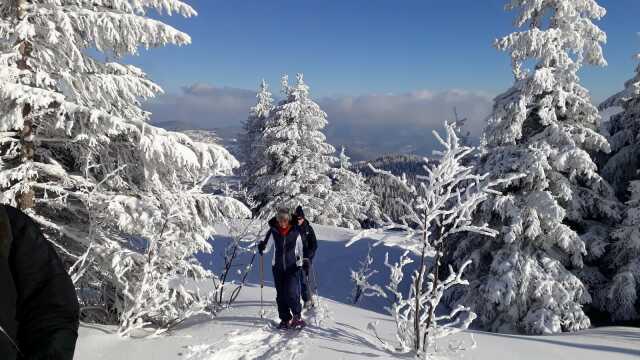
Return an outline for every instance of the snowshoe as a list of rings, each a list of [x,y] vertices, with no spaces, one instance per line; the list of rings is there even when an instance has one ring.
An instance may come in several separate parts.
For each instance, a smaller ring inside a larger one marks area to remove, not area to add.
[[[297,316],[292,319],[290,325],[289,323],[289,328],[294,329],[301,329],[305,327],[306,325],[306,324],[303,319],[299,316]]]
[[[288,321],[282,321],[275,327],[279,330],[285,330],[289,329],[290,325],[290,322]]]

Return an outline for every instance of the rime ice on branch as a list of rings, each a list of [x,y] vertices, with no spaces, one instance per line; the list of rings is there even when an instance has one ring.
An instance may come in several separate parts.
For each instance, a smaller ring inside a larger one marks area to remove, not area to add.
[[[147,124],[150,114],[142,109],[140,101],[154,96],[162,91],[141,69],[118,62],[124,55],[136,55],[139,47],[150,48],[168,44],[187,45],[190,36],[146,15],[148,11],[189,17],[197,14],[190,6],[178,0],[147,1],[133,0],[95,1],[11,0],[0,3],[0,134],[2,138],[1,201],[24,208],[42,225],[49,239],[64,256],[78,288],[85,319],[120,323],[124,334],[136,327],[149,325],[166,328],[207,305],[206,295],[171,282],[177,275],[199,279],[213,276],[192,259],[196,252],[212,250],[207,241],[213,230],[213,224],[224,216],[247,215],[245,207],[232,199],[203,194],[201,188],[208,176],[229,173],[238,163],[222,146],[195,142],[184,135],[165,131]]]
[[[457,269],[449,264],[446,276],[441,274],[445,252],[448,248],[448,242],[456,235],[474,233],[490,237],[497,236],[498,232],[485,223],[473,222],[473,212],[496,191],[492,189],[519,177],[513,174],[509,179],[490,181],[489,174],[480,175],[474,174],[473,167],[464,164],[464,159],[474,150],[460,143],[454,124],[445,123],[446,136],[443,140],[438,134],[433,133],[445,149],[437,153],[438,161],[430,163],[425,160],[425,175],[419,177],[417,186],[410,185],[404,177],[399,177],[387,172],[375,170],[386,175],[413,195],[410,201],[405,201],[401,198],[396,199],[407,210],[401,224],[389,224],[381,230],[393,227],[405,229],[407,236],[385,235],[380,242],[388,246],[396,246],[406,250],[397,263],[392,263],[387,255],[385,262],[390,271],[390,279],[383,292],[377,286],[369,284],[367,272],[353,272],[353,278],[360,287],[391,299],[391,305],[388,309],[396,321],[398,346],[380,339],[386,349],[406,353],[412,352],[427,359],[437,350],[436,342],[440,339],[466,329],[476,317],[469,307],[459,305],[446,315],[437,314],[436,310],[445,292],[459,285],[469,285],[461,276],[472,261],[467,261]],[[412,283],[408,295],[400,291],[400,285],[409,275]],[[405,267],[414,261],[418,262],[417,270],[409,274]],[[352,239],[351,243],[376,230],[369,230]],[[464,347],[449,346],[449,350],[463,350]]]

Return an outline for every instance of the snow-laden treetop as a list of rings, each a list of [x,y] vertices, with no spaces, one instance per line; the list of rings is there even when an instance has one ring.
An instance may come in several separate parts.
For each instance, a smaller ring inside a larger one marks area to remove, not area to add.
[[[531,135],[536,129],[523,129],[525,120],[532,115],[536,116],[538,125],[542,127],[563,122],[568,125],[578,125],[571,129],[573,140],[594,150],[609,151],[606,141],[591,130],[596,128],[600,119],[597,108],[591,103],[587,89],[580,85],[577,73],[583,63],[600,66],[607,64],[603,56],[602,44],[606,42],[606,34],[592,22],[603,17],[606,11],[593,0],[512,0],[505,9],[519,12],[514,25],[527,30],[516,32],[496,41],[496,47],[510,53],[516,82],[512,89],[497,98],[494,113],[485,134],[485,141],[490,145],[513,144],[524,136]],[[522,68],[527,61],[532,61],[536,64],[533,71]]]
[[[22,104],[30,104],[34,110],[55,106],[60,127],[70,128],[75,120],[86,123],[101,121],[103,130],[115,131],[125,126],[112,116],[130,121],[147,120],[149,114],[141,109],[139,101],[162,91],[160,87],[149,80],[141,69],[130,65],[123,65],[112,61],[129,54],[137,54],[139,47],[149,48],[170,44],[182,45],[190,43],[190,36],[160,21],[147,17],[147,12],[152,10],[160,14],[177,13],[187,17],[197,14],[190,6],[177,0],[37,0],[32,1],[6,0],[0,2],[0,51],[3,55],[0,59],[0,97],[14,105],[10,110],[8,104],[0,116],[0,128],[4,130],[21,128],[23,119],[20,113]],[[85,115],[65,119],[63,115],[80,113]]]

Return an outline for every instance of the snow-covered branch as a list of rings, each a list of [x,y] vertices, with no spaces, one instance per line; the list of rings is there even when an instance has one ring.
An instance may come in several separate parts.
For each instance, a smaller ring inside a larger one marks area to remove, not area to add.
[[[406,236],[384,236],[385,229],[378,230],[383,233],[382,241],[385,245],[399,247],[406,250],[397,263],[391,263],[387,254],[385,264],[390,273],[389,283],[385,288],[385,297],[393,299],[388,309],[396,321],[398,346],[387,343],[385,347],[403,352],[413,352],[418,356],[426,358],[438,349],[436,344],[438,340],[467,328],[476,316],[468,307],[457,307],[448,315],[436,317],[435,312],[445,292],[453,287],[469,285],[461,276],[472,261],[465,262],[457,271],[449,265],[449,274],[444,278],[440,272],[447,241],[454,235],[465,232],[470,232],[493,237],[498,233],[487,224],[474,222],[472,214],[481,204],[496,192],[495,188],[521,177],[517,174],[507,179],[489,180],[489,174],[476,175],[472,167],[464,164],[464,160],[474,149],[460,143],[454,124],[445,123],[445,137],[435,136],[445,149],[435,154],[439,156],[438,162],[425,165],[425,175],[419,177],[417,186],[409,185],[404,177],[398,177],[388,172],[372,170],[391,178],[414,196],[409,203],[399,199],[407,210],[403,224],[386,224],[406,231]],[[400,284],[410,275],[411,286],[408,295],[401,292]],[[405,269],[406,265],[417,262],[418,268],[409,275]],[[372,232],[355,236],[351,243]],[[368,287],[367,277],[360,276]],[[460,350],[460,346],[448,348]]]

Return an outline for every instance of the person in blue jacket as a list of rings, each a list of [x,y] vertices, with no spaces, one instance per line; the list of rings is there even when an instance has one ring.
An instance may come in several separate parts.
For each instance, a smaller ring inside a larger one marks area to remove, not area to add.
[[[309,280],[311,276],[312,265],[318,246],[315,231],[306,218],[302,207],[298,206],[295,210],[294,217],[296,220],[302,238],[303,246],[303,270],[300,274],[301,289],[301,293],[305,308],[309,309],[315,306],[312,294],[311,293],[311,287],[315,284],[310,284]]]
[[[276,299],[279,317],[281,321],[278,327],[282,329],[303,327],[305,324],[301,317],[302,307],[300,301],[300,274],[303,263],[303,245],[299,227],[294,223],[288,210],[280,209],[275,217],[269,221],[269,229],[263,241],[259,243],[258,250],[261,256],[275,246],[272,264],[273,276],[277,294]]]

